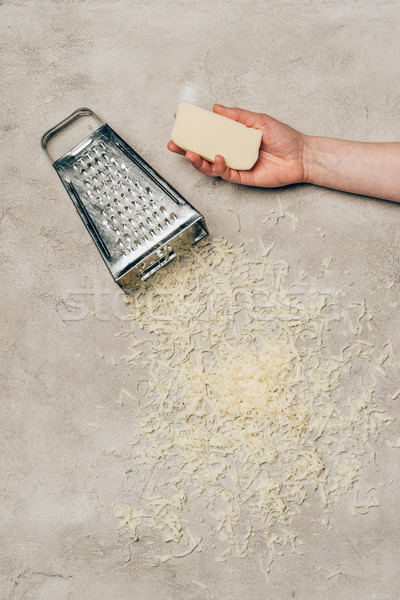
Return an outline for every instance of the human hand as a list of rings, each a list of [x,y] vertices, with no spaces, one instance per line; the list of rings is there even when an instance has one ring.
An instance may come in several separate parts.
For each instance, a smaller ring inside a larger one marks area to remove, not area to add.
[[[225,180],[235,183],[251,186],[268,187],[278,187],[304,181],[303,153],[306,136],[287,125],[265,114],[215,104],[213,108],[214,112],[242,123],[249,127],[253,127],[262,131],[262,138],[258,160],[250,170],[237,170],[227,167],[223,156],[217,155],[213,164],[190,150],[186,152],[171,140],[167,146],[170,151],[184,155],[196,169],[208,176],[218,176]]]

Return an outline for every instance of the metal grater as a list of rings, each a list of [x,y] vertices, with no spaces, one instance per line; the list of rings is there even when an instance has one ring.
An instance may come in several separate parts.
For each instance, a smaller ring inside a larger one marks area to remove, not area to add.
[[[52,163],[114,279],[126,293],[138,288],[140,280],[145,280],[160,268],[173,260],[181,250],[199,241],[208,234],[204,217],[146,163],[136,152],[90,109],[82,107],[43,135],[41,144]],[[101,126],[71,150],[54,162],[46,148],[50,139],[81,116],[92,116]]]

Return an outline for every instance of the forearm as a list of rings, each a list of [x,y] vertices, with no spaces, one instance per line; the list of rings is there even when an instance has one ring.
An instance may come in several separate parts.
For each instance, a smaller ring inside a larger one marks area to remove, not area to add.
[[[377,143],[359,142],[320,137],[306,136],[303,158],[305,181],[313,184],[358,194],[370,196],[400,202],[400,142]]]

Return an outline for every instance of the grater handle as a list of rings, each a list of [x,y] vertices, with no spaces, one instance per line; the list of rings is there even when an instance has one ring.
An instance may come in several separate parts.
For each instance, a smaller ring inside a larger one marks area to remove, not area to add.
[[[83,107],[78,109],[71,114],[62,121],[53,127],[49,130],[42,136],[41,143],[43,149],[47,155],[51,163],[53,164],[53,159],[48,151],[47,146],[50,139],[59,132],[68,126],[80,117],[87,116],[95,118],[102,126],[105,122],[99,117],[90,109],[86,107]]]

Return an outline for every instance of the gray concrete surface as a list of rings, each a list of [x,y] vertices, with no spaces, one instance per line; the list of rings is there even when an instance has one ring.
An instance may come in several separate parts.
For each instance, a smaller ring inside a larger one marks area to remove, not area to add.
[[[258,236],[276,240],[281,256],[312,272],[324,254],[333,255],[331,285],[347,283],[349,291],[370,295],[381,340],[389,335],[400,352],[400,312],[387,307],[399,298],[400,207],[389,203],[306,186],[271,191],[246,189],[207,179],[166,149],[173,112],[182,97],[208,107],[215,101],[264,111],[308,133],[367,140],[400,140],[400,1],[263,0],[218,2],[107,0],[1,0],[0,5],[0,204],[1,348],[1,481],[0,596],[9,599],[206,599],[210,594],[190,583],[192,577],[207,581],[217,599],[336,599],[395,600],[400,595],[399,451],[388,448],[383,435],[376,444],[377,465],[367,465],[360,486],[378,486],[381,506],[364,517],[352,518],[345,498],[332,517],[332,529],[315,533],[306,514],[297,525],[306,543],[303,556],[286,556],[275,562],[268,585],[250,558],[231,574],[203,553],[155,569],[147,566],[139,548],[134,559],[126,563],[126,546],[118,533],[112,507],[124,490],[124,463],[111,450],[126,448],[135,414],[131,406],[114,404],[121,386],[134,388],[139,374],[120,360],[126,349],[126,339],[114,335],[129,327],[109,276],[61,184],[40,148],[41,134],[80,105],[89,105],[105,119],[162,175],[205,214],[212,235],[224,234],[235,243]],[[296,238],[285,229],[261,224],[261,218],[280,199],[285,209],[296,211],[305,227]],[[239,213],[243,229],[238,233],[230,208]],[[326,574],[339,568],[343,574],[327,581]],[[387,407],[398,418],[400,411],[394,400]],[[388,384],[389,393],[399,387],[395,377]],[[314,235],[317,226],[326,232],[325,239]],[[389,290],[381,287],[393,279],[396,284]],[[71,299],[81,303],[78,309],[71,308]]]

